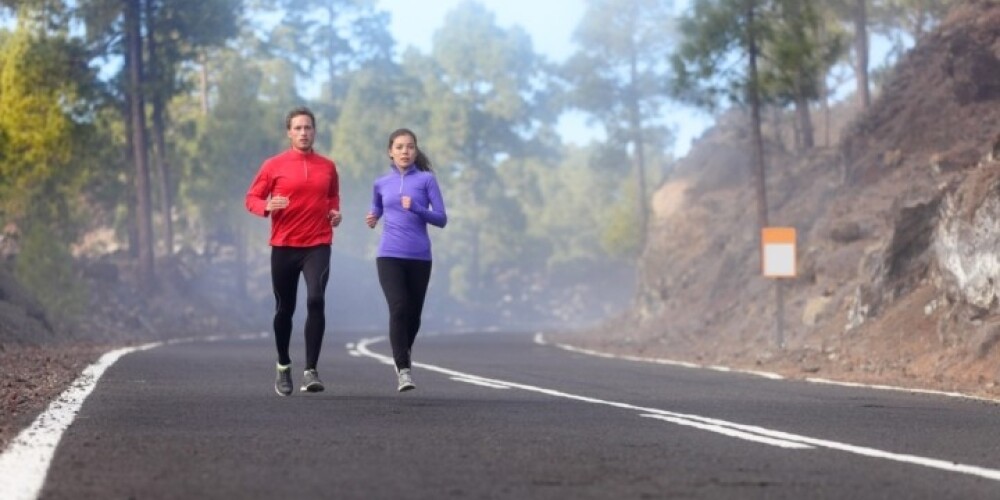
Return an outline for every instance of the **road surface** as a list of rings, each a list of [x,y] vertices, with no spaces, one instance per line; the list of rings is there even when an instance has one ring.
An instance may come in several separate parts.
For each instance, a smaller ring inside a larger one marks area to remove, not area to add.
[[[970,399],[827,385],[586,355],[547,344],[536,335],[495,333],[420,336],[414,350],[416,391],[398,394],[387,339],[328,334],[319,368],[327,391],[281,398],[273,391],[273,347],[270,338],[189,342],[157,346],[124,355],[107,368],[58,442],[36,491],[40,498],[233,499],[320,498],[408,499],[477,498],[557,499],[696,498],[928,498],[1000,498],[1000,405]],[[293,342],[294,382],[301,377],[302,344]]]

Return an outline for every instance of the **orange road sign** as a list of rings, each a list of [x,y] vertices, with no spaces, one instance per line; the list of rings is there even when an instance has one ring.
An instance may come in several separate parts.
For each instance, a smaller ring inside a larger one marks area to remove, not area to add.
[[[762,252],[762,272],[765,277],[776,278],[794,278],[796,274],[796,230],[792,227],[769,227],[762,229]]]

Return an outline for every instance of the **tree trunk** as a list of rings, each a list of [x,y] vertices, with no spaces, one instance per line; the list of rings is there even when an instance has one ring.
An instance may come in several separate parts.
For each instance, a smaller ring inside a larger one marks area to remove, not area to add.
[[[823,147],[830,147],[830,106],[829,102],[830,92],[827,80],[829,76],[829,69],[822,69],[818,81],[818,90],[820,95],[823,117]],[[828,34],[825,23],[821,22],[818,25],[819,37],[824,43],[828,41]]]
[[[758,53],[755,22],[755,0],[746,0],[747,32],[748,74],[747,96],[751,106],[754,163],[757,199],[758,238],[761,238],[763,228],[769,226],[765,174],[766,172],[761,129],[759,82],[757,63]],[[784,300],[780,282],[775,279],[776,307],[776,318],[775,343],[777,348],[784,348],[783,316],[784,306]],[[763,251],[763,242],[759,239],[759,251]]]
[[[126,181],[124,202],[126,206],[126,226],[128,245],[127,253],[130,259],[138,259],[139,241],[136,211],[137,203],[135,193],[135,170],[126,173]],[[122,118],[126,131],[126,143],[122,155],[123,164],[127,164],[134,150],[131,117],[130,118],[131,100],[127,93],[124,97],[125,105],[121,108]]]
[[[803,143],[800,123],[797,118],[797,109],[795,109],[795,115],[790,119],[793,136],[793,143],[795,151],[801,151],[803,148]]]
[[[780,146],[781,149],[787,149],[784,133],[785,133],[783,116],[782,115],[783,111],[778,105],[774,105],[767,108],[770,112],[771,118],[773,125],[773,139],[776,144]]]
[[[751,105],[752,133],[754,165],[754,177],[756,189],[758,226],[761,230],[768,225],[768,214],[765,177],[766,172],[761,129],[759,79],[757,64],[758,54],[756,35],[754,26],[755,20],[755,0],[747,0],[747,14],[748,28],[747,39],[749,72],[747,89],[748,93],[748,99]]]
[[[823,129],[824,147],[831,147],[831,112],[829,100],[830,95],[829,87],[827,81],[827,74],[825,74],[819,79],[820,91],[822,100],[823,120],[824,131]]]
[[[142,41],[140,33],[140,7],[139,0],[125,0],[125,13],[126,56],[128,68],[128,78],[127,89],[130,99],[130,116],[135,173],[136,213],[138,244],[138,253],[137,284],[143,291],[152,291],[154,283],[154,262],[149,169],[147,162],[148,147],[146,143],[144,103],[142,93]]]
[[[640,254],[644,250],[648,226],[649,212],[646,200],[647,189],[646,185],[645,170],[644,144],[639,106],[636,88],[638,84],[638,67],[636,48],[633,48],[630,64],[629,118],[634,148],[634,157],[636,172],[636,189],[639,239],[638,237],[638,250]]]
[[[796,114],[800,132],[801,143],[800,151],[808,151],[814,147],[814,133],[811,118],[811,114],[808,99],[799,92],[795,100]]]
[[[870,99],[868,65],[869,65],[869,48],[867,26],[867,0],[856,0],[854,12],[855,36],[856,66],[855,73],[856,73],[858,101],[861,109],[864,110],[868,109],[871,103]]]
[[[146,13],[148,64],[148,80],[154,84],[152,95],[152,127],[154,146],[154,165],[158,179],[158,190],[161,214],[163,219],[163,234],[165,253],[168,257],[173,255],[174,238],[172,220],[172,199],[170,185],[169,165],[166,160],[165,127],[165,121],[164,104],[167,82],[161,81],[164,77],[160,71],[161,61],[158,52],[158,45],[156,41],[156,33],[154,3],[152,0],[146,0]]]

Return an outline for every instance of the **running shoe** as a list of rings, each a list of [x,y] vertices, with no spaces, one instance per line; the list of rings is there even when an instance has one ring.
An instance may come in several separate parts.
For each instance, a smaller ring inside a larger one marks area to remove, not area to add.
[[[399,370],[398,375],[398,391],[403,392],[415,389],[415,385],[412,378],[411,374],[411,370],[408,368],[404,368]]]
[[[309,369],[304,371],[303,380],[300,390],[303,392],[322,392],[325,388],[323,383],[319,377],[316,369]]]
[[[288,396],[292,394],[293,390],[293,386],[291,376],[291,365],[287,365],[283,366],[278,363],[276,370],[277,373],[274,388],[277,393],[282,396]]]

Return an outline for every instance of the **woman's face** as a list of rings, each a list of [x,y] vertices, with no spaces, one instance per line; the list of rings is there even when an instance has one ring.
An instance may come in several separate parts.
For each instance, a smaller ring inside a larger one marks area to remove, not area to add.
[[[415,162],[417,149],[415,139],[411,136],[407,134],[403,134],[393,139],[389,149],[389,155],[392,160],[394,165],[399,168],[406,168]]]

